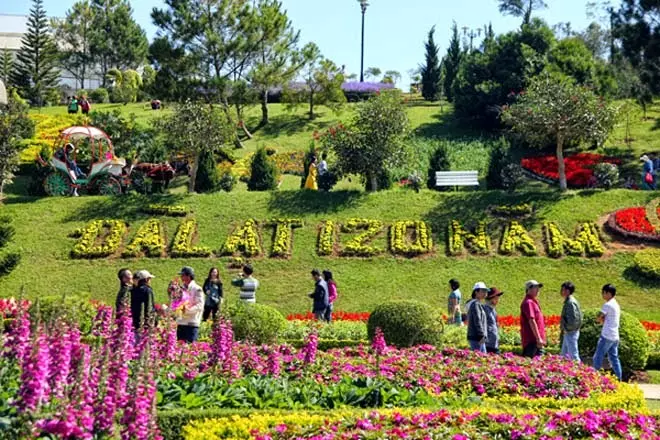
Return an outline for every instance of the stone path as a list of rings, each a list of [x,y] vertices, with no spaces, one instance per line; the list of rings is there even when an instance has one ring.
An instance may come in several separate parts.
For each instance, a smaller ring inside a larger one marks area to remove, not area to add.
[[[660,385],[646,384],[638,384],[638,385],[642,390],[644,394],[645,399],[654,400],[660,400]]]

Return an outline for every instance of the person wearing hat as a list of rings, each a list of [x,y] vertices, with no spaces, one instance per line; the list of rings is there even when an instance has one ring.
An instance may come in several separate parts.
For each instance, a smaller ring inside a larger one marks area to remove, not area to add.
[[[146,270],[141,270],[135,273],[135,277],[137,284],[131,289],[131,311],[134,330],[138,331],[141,327],[149,325],[155,314],[155,310],[153,290],[150,285],[152,279],[156,277]]]
[[[546,333],[544,317],[541,310],[538,300],[538,296],[543,284],[535,280],[530,280],[525,283],[526,294],[521,306],[521,338],[524,357],[535,357],[543,354],[543,348],[546,344]]]
[[[186,266],[179,273],[183,284],[183,288],[188,294],[188,303],[184,305],[182,315],[177,318],[177,340],[185,341],[189,343],[197,341],[204,308],[204,294],[202,288],[194,281],[195,273],[192,267]]]
[[[647,190],[656,190],[656,184],[654,172],[654,168],[653,161],[646,155],[642,155],[639,160],[643,162],[642,187]]]
[[[486,298],[486,304],[484,305],[487,321],[487,328],[486,351],[489,353],[499,354],[499,332],[496,308],[500,298],[504,293],[494,286],[490,288]]]
[[[578,302],[575,298],[573,294],[575,290],[575,285],[570,281],[565,281],[561,287],[561,296],[565,299],[561,314],[560,323],[561,356],[574,361],[580,362],[578,343],[583,316]]]
[[[467,333],[467,338],[471,349],[475,351],[486,353],[487,323],[486,315],[483,304],[483,300],[489,292],[489,290],[484,282],[477,282],[473,288],[473,292],[474,300],[470,302],[467,313],[468,328]]]
[[[232,285],[240,288],[240,300],[247,303],[256,303],[256,291],[259,286],[259,281],[253,277],[253,267],[249,264],[244,265],[242,272],[237,279],[232,280]]]

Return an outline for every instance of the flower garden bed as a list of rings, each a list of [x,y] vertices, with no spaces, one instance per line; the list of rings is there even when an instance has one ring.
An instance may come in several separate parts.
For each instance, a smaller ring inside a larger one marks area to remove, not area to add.
[[[627,238],[637,239],[647,241],[660,242],[660,233],[648,219],[647,209],[644,207],[634,207],[620,210],[610,214],[607,223],[608,228],[612,231]],[[655,211],[660,217],[660,208]]]
[[[621,160],[592,153],[578,153],[564,158],[566,176],[568,186],[575,188],[584,188],[593,184],[593,167],[600,163],[609,163],[617,165],[621,164]],[[555,155],[540,156],[526,157],[522,159],[521,165],[524,170],[533,177],[555,185],[559,181],[558,165],[558,161]]]

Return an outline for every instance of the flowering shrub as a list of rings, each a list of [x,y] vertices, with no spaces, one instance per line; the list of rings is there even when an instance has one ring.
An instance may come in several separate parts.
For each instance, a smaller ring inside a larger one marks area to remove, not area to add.
[[[184,216],[187,214],[187,210],[185,206],[177,205],[165,205],[149,204],[144,210],[145,213],[154,215],[171,216]]]
[[[335,223],[330,220],[326,220],[320,228],[318,238],[317,251],[318,255],[323,256],[327,256],[332,255],[334,251],[335,237]]]
[[[137,257],[144,253],[147,257],[161,257],[165,249],[165,241],[163,227],[162,223],[156,219],[150,219],[140,227],[132,241],[125,249],[122,254],[123,257]]]
[[[533,210],[532,205],[528,204],[521,204],[519,205],[508,205],[496,206],[491,208],[491,212],[493,215],[505,217],[513,217],[524,216],[532,214]]]
[[[257,222],[252,219],[247,219],[243,225],[235,229],[233,233],[228,236],[221,251],[222,255],[233,255],[241,251],[245,256],[250,257],[256,256],[262,254],[260,239]]]
[[[383,251],[379,247],[369,245],[369,242],[379,234],[383,227],[383,222],[376,220],[354,218],[347,221],[341,225],[341,231],[345,233],[353,233],[363,229],[365,231],[355,236],[344,245],[341,251],[341,255],[367,257],[375,255]]]
[[[602,256],[604,252],[604,248],[598,234],[597,226],[592,222],[586,222],[578,226],[578,231],[575,241],[566,237],[554,222],[545,222],[543,226],[544,237],[548,255],[554,258],[559,258],[565,254],[575,256],[581,256],[586,253],[587,257],[598,257]]]
[[[618,159],[606,157],[598,154],[590,153],[578,153],[564,158],[567,182],[569,187],[582,188],[595,184],[595,179],[593,173],[594,166],[602,162],[620,165],[621,161]],[[522,159],[521,166],[526,170],[540,177],[556,182],[559,180],[558,169],[558,161],[555,155],[547,155],[543,156],[527,157]]]
[[[273,242],[272,244],[271,257],[287,257],[291,256],[293,236],[292,230],[295,228],[301,228],[304,222],[300,219],[292,218],[290,219],[272,219],[266,223],[269,226],[274,226]]]
[[[431,252],[433,248],[433,244],[431,235],[431,231],[426,222],[420,221],[399,221],[393,224],[390,228],[389,236],[390,240],[390,250],[393,254],[404,255],[410,257]],[[412,242],[410,242],[408,230],[412,228]]]
[[[483,221],[479,222],[474,234],[470,233],[462,227],[458,221],[452,220],[449,225],[448,230],[448,254],[454,256],[463,254],[466,244],[470,251],[477,254],[486,255],[490,253],[491,239],[487,232],[487,222]]]
[[[176,232],[170,252],[171,256],[175,258],[198,257],[206,257],[210,256],[212,252],[210,248],[203,246],[192,246],[192,243],[196,227],[196,221],[193,219],[186,219],[181,222]]]
[[[524,255],[529,256],[533,256],[537,254],[536,246],[526,230],[518,221],[511,221],[505,228],[499,248],[500,253],[506,255],[510,255],[519,250]]]
[[[634,413],[623,410],[574,412],[562,410],[556,411],[522,413],[477,411],[421,410],[407,410],[397,409],[389,411],[354,412],[340,411],[323,415],[300,412],[292,414],[259,414],[246,417],[223,418],[195,421],[184,428],[185,435],[187,440],[233,439],[275,440],[393,438],[403,438],[413,440],[439,439],[456,440],[482,439],[487,440],[503,439],[556,440],[568,438],[654,439],[660,426],[660,417]]]
[[[68,127],[75,125],[80,125],[83,118],[79,115],[72,115],[62,114],[56,115],[34,114],[29,116],[35,123],[35,134],[33,138],[28,141],[24,141],[25,148],[21,153],[20,160],[27,163],[33,162],[44,146],[52,151],[56,140],[59,139],[61,132]]]
[[[75,232],[81,234],[71,253],[71,257],[82,259],[103,258],[114,254],[119,248],[122,242],[123,235],[126,231],[126,225],[123,221],[115,220],[96,220],[91,222],[81,230]],[[96,244],[99,239],[100,243]]]

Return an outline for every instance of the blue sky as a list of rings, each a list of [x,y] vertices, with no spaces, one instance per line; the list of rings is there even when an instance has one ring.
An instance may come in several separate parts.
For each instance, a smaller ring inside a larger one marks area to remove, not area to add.
[[[430,27],[436,26],[436,40],[440,46],[442,55],[446,50],[452,21],[456,21],[459,27],[480,28],[491,21],[497,34],[518,28],[521,20],[511,17],[504,17],[498,12],[496,0],[371,0],[366,15],[365,40],[365,68],[373,66],[386,70],[398,70],[405,78],[398,86],[407,89],[408,79],[407,71],[423,61],[424,53],[423,45]],[[357,0],[282,0],[295,27],[300,30],[302,42],[314,41],[321,49],[322,53],[339,65],[345,65],[348,73],[359,73],[360,63],[360,7]],[[551,25],[560,22],[570,22],[575,30],[584,29],[591,20],[587,19],[586,8],[587,0],[549,0],[550,8],[538,14]],[[146,31],[150,39],[157,32],[150,19],[151,8],[163,6],[162,0],[141,0],[132,2],[135,18]],[[3,0],[0,4],[0,14],[28,14],[30,3],[25,0]],[[43,0],[49,16],[63,16],[75,0]]]

